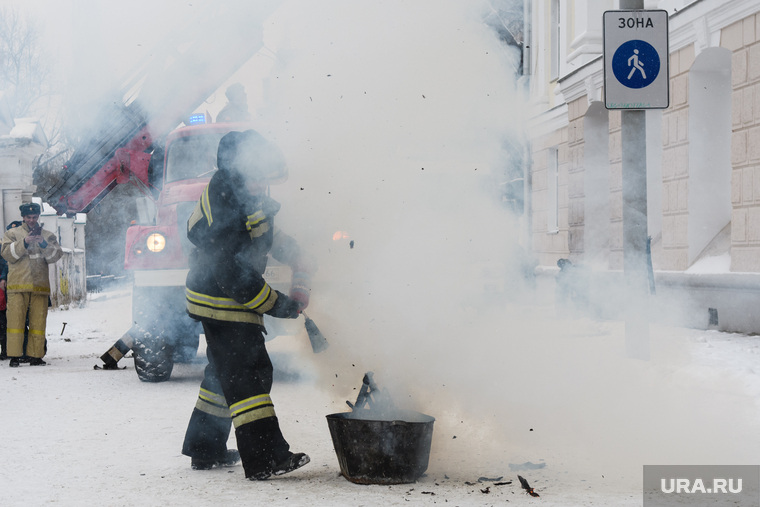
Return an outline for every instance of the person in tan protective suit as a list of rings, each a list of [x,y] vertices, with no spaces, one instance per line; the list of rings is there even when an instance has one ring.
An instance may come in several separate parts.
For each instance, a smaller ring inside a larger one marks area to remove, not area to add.
[[[29,330],[27,353],[30,359],[29,364],[33,366],[45,365],[46,340],[45,333],[50,291],[49,273],[48,266],[62,257],[63,252],[54,233],[43,229],[39,221],[41,208],[37,203],[24,203],[20,207],[23,222],[23,226],[7,230],[1,244],[0,253],[8,262],[9,266],[7,282],[7,353],[10,358],[9,366],[18,368],[23,351],[24,333],[27,315],[29,319]]]

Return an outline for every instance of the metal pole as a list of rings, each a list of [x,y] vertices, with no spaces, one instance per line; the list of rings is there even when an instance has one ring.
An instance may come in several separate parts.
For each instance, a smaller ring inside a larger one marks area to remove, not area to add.
[[[647,227],[646,147],[645,111],[622,111],[622,182],[623,204],[623,241],[624,271],[627,291],[625,319],[625,339],[627,356],[640,359],[649,359],[649,325],[648,312],[649,286],[646,247],[648,234]]]
[[[633,9],[644,9],[644,0],[620,0],[620,10]]]
[[[646,249],[648,235],[647,222],[646,151],[646,137],[645,110],[623,110],[621,114],[623,221],[623,241],[624,271],[626,286],[625,337],[626,353],[629,357],[646,360],[650,358],[649,341],[649,298],[648,269]],[[643,0],[620,0],[620,9],[644,9]]]

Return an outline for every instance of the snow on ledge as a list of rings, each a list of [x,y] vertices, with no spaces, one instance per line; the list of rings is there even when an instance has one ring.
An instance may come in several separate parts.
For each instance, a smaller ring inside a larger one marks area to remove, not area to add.
[[[731,259],[730,254],[727,252],[718,256],[710,256],[700,259],[685,271],[685,273],[692,274],[717,273],[729,273],[730,271]]]

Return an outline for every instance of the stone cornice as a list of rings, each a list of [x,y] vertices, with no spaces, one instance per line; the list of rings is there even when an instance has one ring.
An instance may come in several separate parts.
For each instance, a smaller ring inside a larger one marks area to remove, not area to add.
[[[535,138],[550,134],[568,125],[568,106],[566,102],[551,109],[542,112],[534,116],[529,120],[528,129],[530,137]]]

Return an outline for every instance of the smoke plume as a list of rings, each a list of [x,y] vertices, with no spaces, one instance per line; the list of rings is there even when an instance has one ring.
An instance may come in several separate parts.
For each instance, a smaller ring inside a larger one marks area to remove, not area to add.
[[[272,196],[284,205],[277,222],[320,262],[308,312],[331,343],[329,351],[313,357],[316,385],[353,402],[365,371],[374,371],[377,384],[393,392],[396,401],[437,417],[432,468],[437,464],[435,457],[457,452],[471,456],[461,473],[507,471],[509,463],[544,462],[550,468],[593,476],[636,477],[642,464],[747,462],[757,456],[756,445],[737,441],[736,434],[752,435],[755,405],[740,406],[724,393],[742,391],[731,380],[691,366],[687,341],[672,330],[662,329],[652,334],[654,361],[642,362],[625,359],[619,323],[556,319],[552,306],[536,305],[525,277],[523,218],[510,215],[499,199],[503,172],[525,132],[528,105],[515,80],[520,58],[483,19],[490,9],[489,2],[383,0],[375,2],[339,0],[319,1],[285,1],[264,23],[264,49],[230,81],[244,83],[258,130],[281,148],[289,164],[290,180],[272,188]],[[225,104],[219,90],[199,107],[215,113]],[[163,11],[151,26],[170,26],[169,16]],[[140,40],[132,40],[142,57],[149,57]],[[82,68],[97,69],[97,60],[79,62]],[[107,54],[105,45],[89,48]],[[86,42],[73,45],[86,53]],[[147,40],[153,32],[137,32]]]

